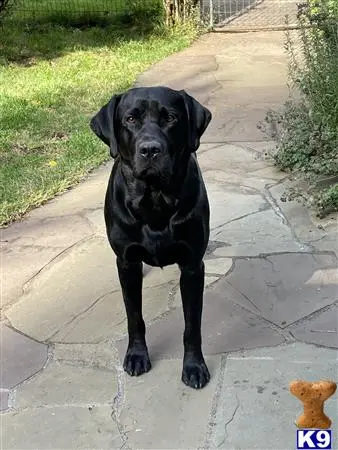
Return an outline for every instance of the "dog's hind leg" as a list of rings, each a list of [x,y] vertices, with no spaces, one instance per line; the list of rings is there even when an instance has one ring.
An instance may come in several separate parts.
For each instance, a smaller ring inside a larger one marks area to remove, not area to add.
[[[137,376],[149,371],[151,366],[145,339],[145,324],[142,315],[142,280],[143,276],[142,269],[142,263],[131,263],[123,261],[118,258],[117,261],[118,272],[127,316],[128,325],[129,345],[124,360],[123,366],[125,371],[132,376]]]

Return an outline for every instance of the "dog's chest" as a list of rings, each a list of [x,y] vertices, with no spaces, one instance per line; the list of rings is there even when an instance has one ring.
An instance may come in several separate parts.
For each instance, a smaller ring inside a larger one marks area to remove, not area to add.
[[[142,229],[142,246],[144,250],[144,262],[150,265],[161,266],[165,266],[174,263],[177,257],[175,249],[177,244],[174,240],[173,236],[168,226],[160,231],[155,230],[151,229],[148,225],[144,225]]]

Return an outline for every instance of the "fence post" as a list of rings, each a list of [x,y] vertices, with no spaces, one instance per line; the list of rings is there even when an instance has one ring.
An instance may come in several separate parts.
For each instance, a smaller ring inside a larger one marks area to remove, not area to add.
[[[213,0],[209,0],[209,12],[210,28],[212,29],[214,24],[213,11]]]

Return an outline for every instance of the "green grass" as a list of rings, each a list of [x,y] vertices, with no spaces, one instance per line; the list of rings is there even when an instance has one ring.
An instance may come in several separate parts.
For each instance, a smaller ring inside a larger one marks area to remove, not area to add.
[[[83,179],[90,171],[108,158],[108,150],[89,129],[89,119],[113,94],[131,87],[137,75],[146,69],[153,63],[189,45],[196,36],[196,28],[187,26],[170,31],[159,28],[141,32],[136,25],[124,30],[113,25],[104,28],[92,27],[83,29],[46,24],[42,26],[20,29],[8,21],[4,25],[0,47],[0,132],[0,226],[19,218],[33,207],[39,205]]]

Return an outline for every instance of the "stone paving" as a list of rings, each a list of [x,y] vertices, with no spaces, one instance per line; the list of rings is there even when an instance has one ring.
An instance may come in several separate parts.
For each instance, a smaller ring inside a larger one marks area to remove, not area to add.
[[[186,89],[212,110],[214,118],[198,153],[211,203],[211,237],[206,259],[206,283],[203,322],[203,346],[211,376],[210,384],[201,391],[194,391],[181,383],[183,318],[178,286],[179,270],[174,266],[163,269],[144,267],[144,312],[152,370],[137,379],[124,374],[121,363],[126,346],[126,322],[114,258],[105,236],[102,207],[111,163],[102,166],[80,185],[30,213],[26,219],[2,231],[1,387],[0,391],[1,449],[138,448],[207,449],[295,449],[295,420],[301,409],[299,401],[288,392],[288,383],[295,378],[314,380],[322,378],[337,379],[337,323],[338,319],[337,216],[319,222],[297,202],[282,202],[282,194],[291,181],[273,167],[269,153],[274,147],[256,127],[267,109],[277,107],[286,99],[285,77],[286,63],[283,51],[283,35],[276,32],[236,35],[211,34],[203,37],[190,48],[161,62],[140,77],[137,84],[165,84],[178,89]],[[337,427],[337,395],[327,401],[326,411]]]

